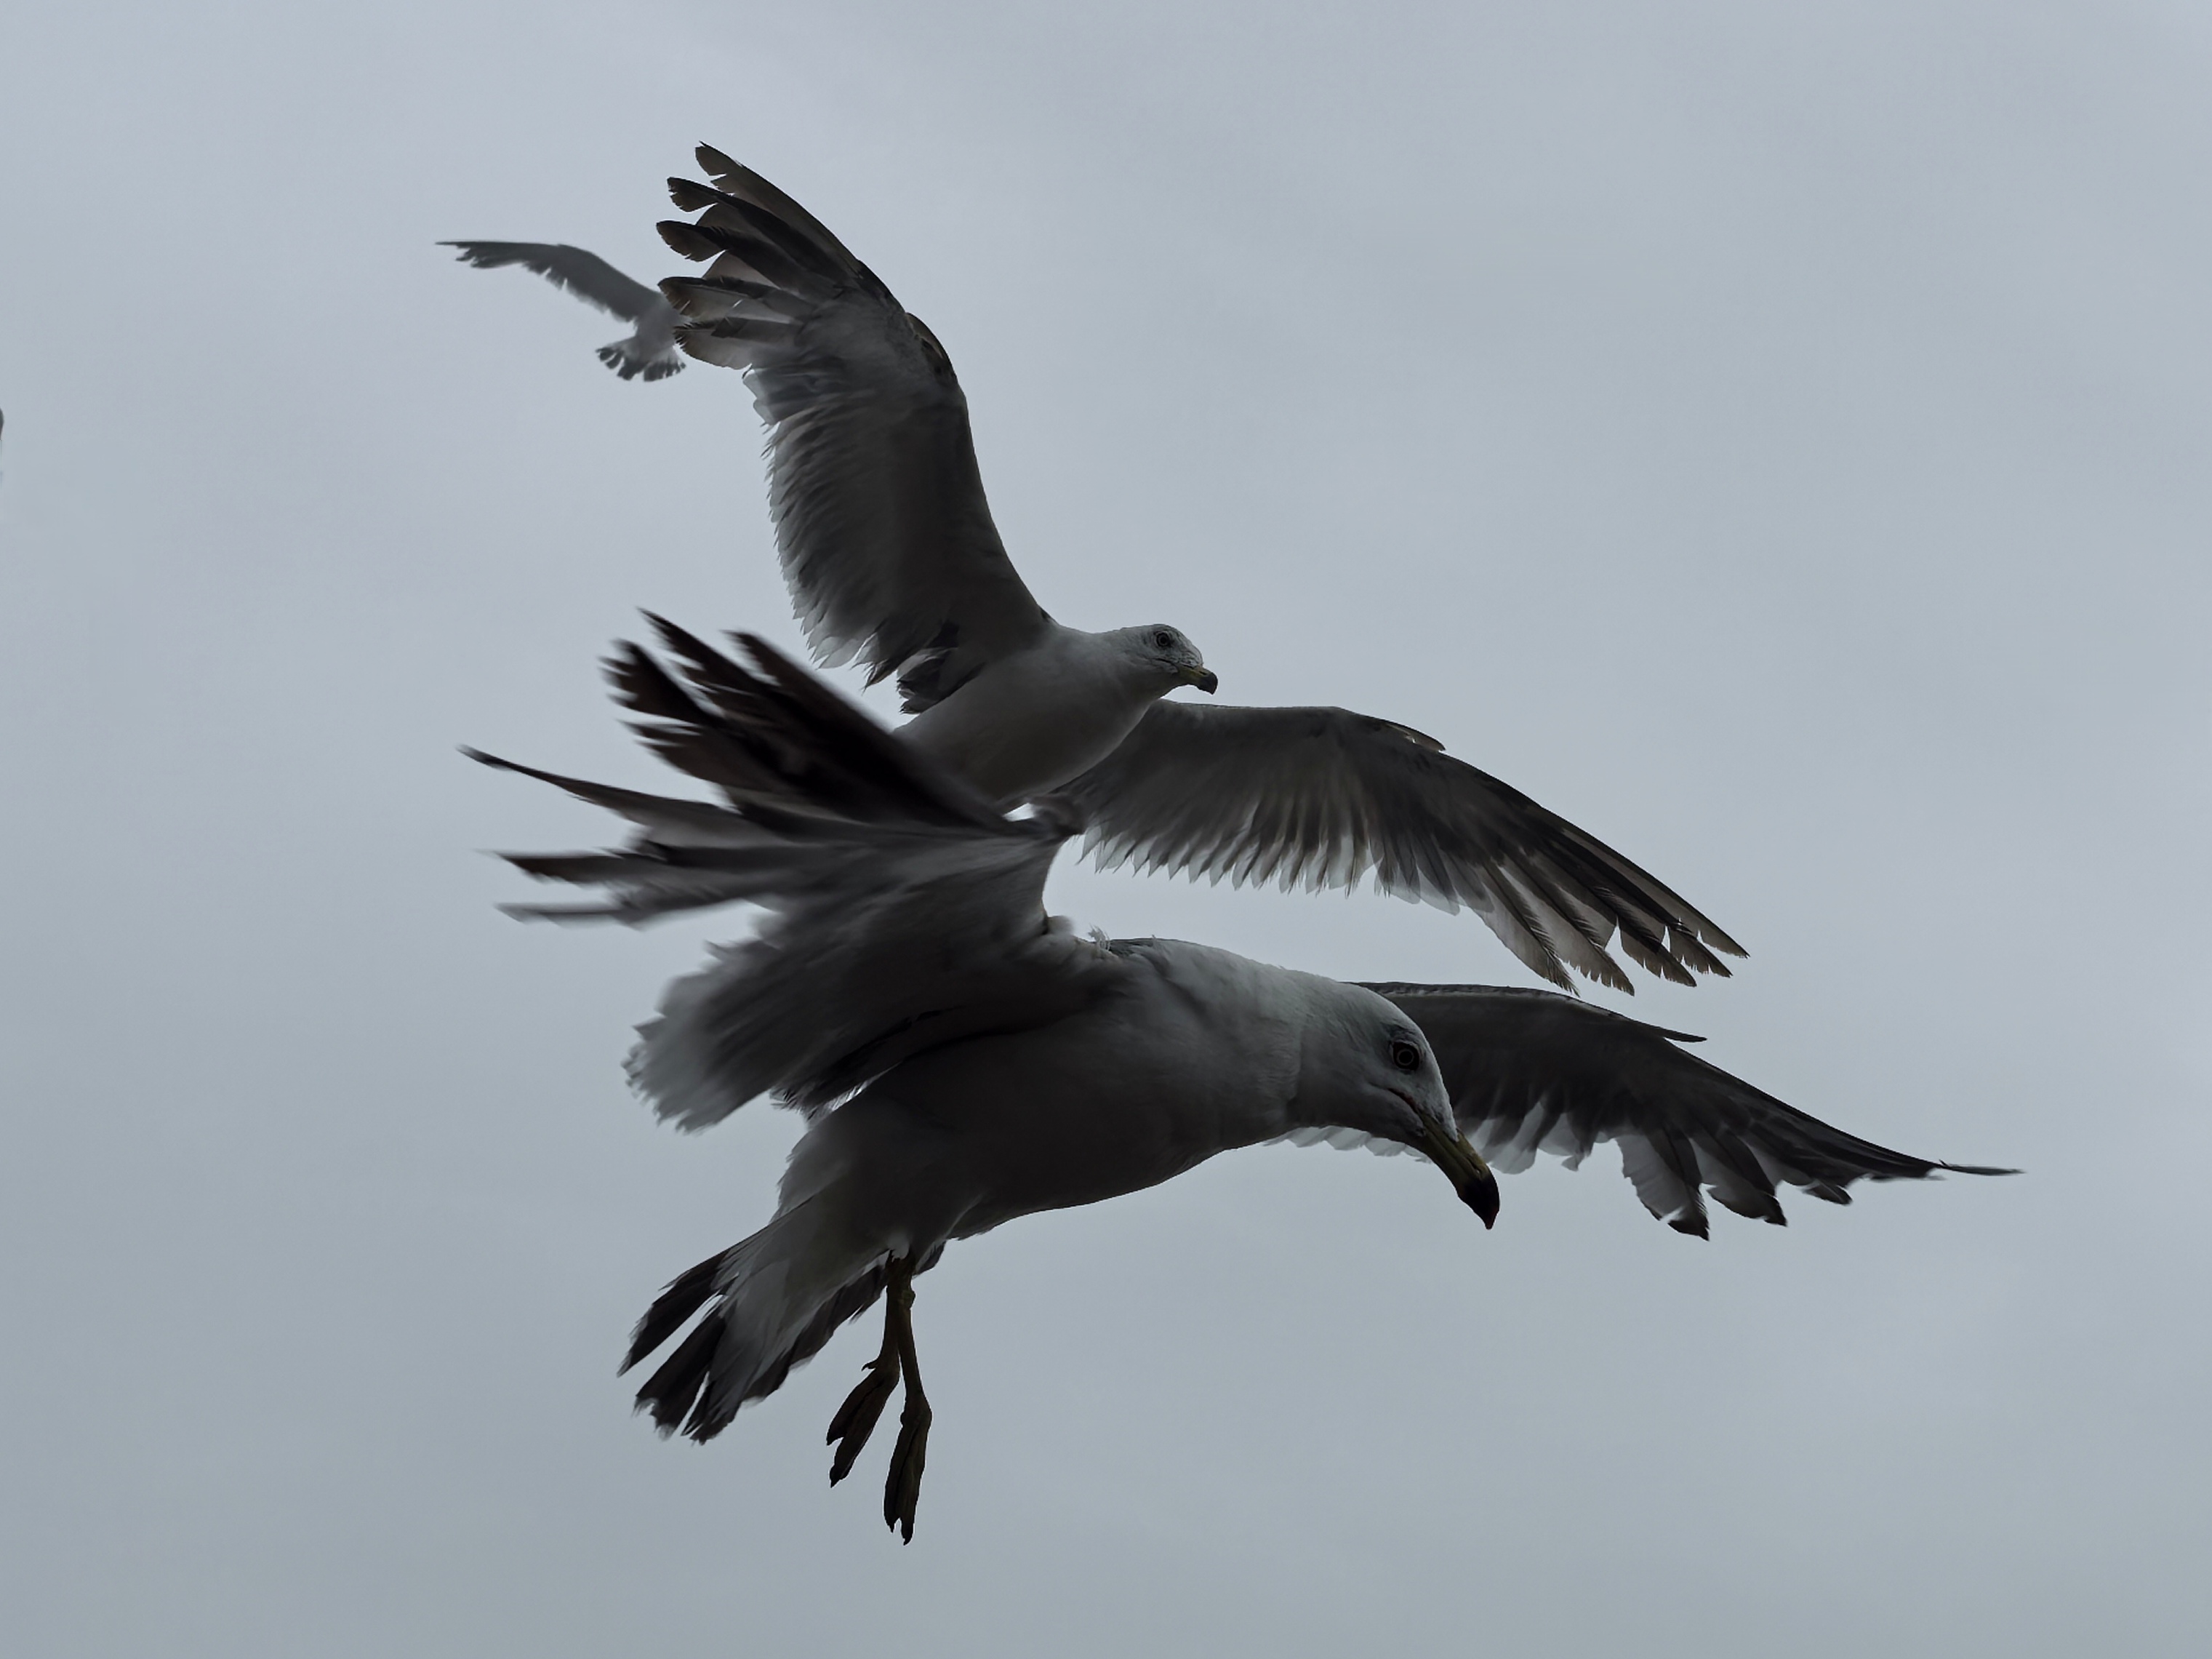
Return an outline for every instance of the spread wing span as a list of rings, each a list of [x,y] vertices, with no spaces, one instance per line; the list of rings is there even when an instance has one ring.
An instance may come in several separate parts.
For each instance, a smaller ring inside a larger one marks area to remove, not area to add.
[[[1042,635],[1048,620],[1011,564],[992,520],[975,454],[966,403],[948,356],[932,333],[817,220],[765,179],[704,145],[697,157],[714,184],[671,179],[672,199],[696,220],[663,222],[659,232],[677,253],[709,264],[703,276],[667,280],[661,289],[687,320],[679,341],[691,357],[743,371],[769,432],[770,503],[782,568],[811,646],[825,665],[859,660],[874,684],[924,651],[933,653],[935,680],[948,684]]]
[[[1354,886],[1370,871],[1380,890],[1452,909],[1472,907],[1526,965],[1565,988],[1569,967],[1612,988],[1632,992],[1627,975],[1605,948],[1617,931],[1622,951],[1651,973],[1686,985],[1696,973],[1729,974],[1715,951],[1742,957],[1742,947],[1673,890],[1609,848],[1504,783],[1443,753],[1440,744],[1406,726],[1339,708],[1202,706],[1161,701],[1108,758],[1060,792],[1089,828],[1085,846],[1104,869],[1123,865],[1284,887]]]
[[[1484,987],[1373,983],[1367,988],[1389,999],[1421,1026],[1438,1061],[1461,1127],[1499,1174],[1525,1170],[1540,1151],[1562,1157],[1573,1168],[1601,1140],[1620,1145],[1625,1172],[1647,1210],[1678,1231],[1704,1238],[1710,1230],[1701,1188],[1731,1211],[1778,1225],[1786,1224],[1776,1187],[1790,1183],[1832,1203],[1849,1203],[1848,1186],[1858,1180],[1923,1179],[1944,1171],[1993,1176],[2016,1171],[1922,1159],[1858,1139],[1790,1107],[1676,1046],[1699,1039],[1647,1024],[1548,992]]]

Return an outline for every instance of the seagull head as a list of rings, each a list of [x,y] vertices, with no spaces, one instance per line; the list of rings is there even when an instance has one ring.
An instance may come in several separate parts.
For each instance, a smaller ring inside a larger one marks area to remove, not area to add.
[[[1198,647],[1180,630],[1168,624],[1158,623],[1116,630],[1110,635],[1146,678],[1157,682],[1161,694],[1181,686],[1193,686],[1211,695],[1218,690],[1218,677],[1206,668]]]
[[[1332,1023],[1333,1071],[1340,1086],[1327,1091],[1334,1123],[1405,1146],[1421,1153],[1446,1175],[1461,1199],[1491,1227],[1499,1211],[1499,1194],[1494,1175],[1457,1126],[1449,1093],[1431,1046],[1421,1030],[1395,1005],[1358,987],[1337,988],[1351,995],[1344,1020]],[[1306,1073],[1314,1069],[1310,1044]]]

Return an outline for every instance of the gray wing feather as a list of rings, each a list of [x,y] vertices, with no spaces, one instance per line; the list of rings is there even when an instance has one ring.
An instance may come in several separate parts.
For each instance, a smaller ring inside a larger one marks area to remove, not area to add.
[[[1620,1145],[1625,1172],[1650,1212],[1686,1234],[1709,1235],[1702,1189],[1736,1213],[1785,1225],[1776,1187],[1790,1183],[1831,1202],[1849,1203],[1848,1186],[1858,1180],[1923,1179],[1942,1171],[1999,1176],[2014,1170],[1947,1164],[1901,1153],[1853,1136],[1796,1109],[1675,1046],[1699,1039],[1638,1022],[1549,992],[1482,987],[1377,983],[1367,987],[1390,1000],[1420,1025],[1437,1057],[1462,1127],[1500,1173],[1525,1170],[1540,1151],[1561,1157],[1574,1168],[1600,1141]]]
[[[456,258],[483,270],[520,265],[548,279],[557,287],[615,316],[636,323],[660,314],[674,319],[667,301],[653,288],[632,279],[595,254],[573,246],[459,240],[439,244],[460,250]]]
[[[1382,890],[1451,908],[1472,907],[1522,962],[1555,983],[1569,987],[1568,968],[1620,990],[1633,988],[1606,947],[1618,932],[1621,950],[1650,972],[1686,984],[1698,973],[1728,974],[1714,951],[1742,956],[1741,947],[1680,896],[1609,848],[1504,783],[1442,752],[1442,744],[1404,726],[1334,708],[1224,708],[1158,702],[1110,757],[1060,792],[1088,826],[1086,848],[1105,869],[1122,865],[1288,887],[1353,886],[1370,872]]]
[[[629,846],[599,853],[508,855],[526,874],[603,890],[603,903],[524,913],[642,921],[673,912],[742,901],[768,913],[751,939],[717,949],[709,967],[672,982],[630,1060],[631,1078],[662,1116],[686,1128],[703,1128],[764,1091],[811,1114],[910,1055],[968,1035],[1023,1029],[1071,1012],[1123,969],[1113,955],[1046,918],[1041,899],[1048,869],[1070,829],[1048,817],[1012,821],[757,640],[744,639],[757,672],[748,670],[679,629],[656,623],[680,668],[676,673],[632,645],[611,660],[611,678],[648,745],[679,769],[718,785],[726,804],[681,799],[585,782],[477,754],[475,758],[550,782],[629,819],[641,832]]]
[[[710,262],[704,277],[664,282],[663,291],[686,320],[678,338],[691,357],[743,371],[769,432],[770,501],[782,568],[811,648],[825,665],[858,659],[873,684],[925,650],[959,652],[968,670],[1041,635],[1048,619],[1008,559],[990,514],[977,466],[964,396],[943,346],[817,219],[757,174],[704,145],[698,156],[714,185],[671,179],[672,198],[697,219],[662,223],[663,239],[685,257]]]

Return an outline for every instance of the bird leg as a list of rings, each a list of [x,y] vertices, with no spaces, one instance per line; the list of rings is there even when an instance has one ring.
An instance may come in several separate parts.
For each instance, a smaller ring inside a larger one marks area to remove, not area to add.
[[[933,1413],[921,1388],[911,1320],[913,1262],[894,1258],[887,1267],[887,1348],[896,1334],[896,1354],[906,1387],[900,1431],[892,1455],[885,1491],[884,1510],[886,1524],[898,1527],[903,1541],[910,1543],[926,1457],[927,1441]]]
[[[880,1352],[866,1367],[865,1374],[834,1415],[827,1434],[827,1442],[836,1446],[830,1476],[832,1486],[842,1480],[849,1472],[867,1442],[902,1373],[895,1298],[887,1295],[884,1336]]]

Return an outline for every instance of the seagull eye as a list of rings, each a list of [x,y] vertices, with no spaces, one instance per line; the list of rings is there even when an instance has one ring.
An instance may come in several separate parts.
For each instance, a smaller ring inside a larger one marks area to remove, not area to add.
[[[1389,1059],[1399,1071],[1411,1073],[1419,1069],[1423,1053],[1420,1048],[1411,1041],[1401,1039],[1392,1042]]]
[[[1174,635],[1166,630],[1159,630],[1155,633],[1152,641],[1156,647],[1164,650],[1172,648],[1175,643]]]

